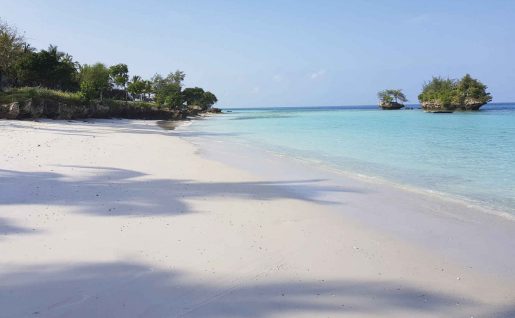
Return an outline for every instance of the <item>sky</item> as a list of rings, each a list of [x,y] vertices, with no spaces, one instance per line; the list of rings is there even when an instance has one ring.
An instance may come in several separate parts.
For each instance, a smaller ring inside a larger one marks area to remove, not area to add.
[[[379,90],[390,88],[402,88],[411,103],[416,103],[423,84],[434,76],[457,78],[469,73],[487,85],[496,102],[515,101],[515,1],[505,0],[410,0],[345,1],[315,0],[310,1],[292,0],[214,0],[150,1],[0,0],[0,18],[24,32],[32,46],[42,50],[52,43],[83,64],[102,62],[108,65],[127,63],[131,74],[149,78],[156,73],[166,74],[179,68],[186,73],[185,86],[199,86],[216,93],[221,107],[332,106],[377,104],[376,95]]]

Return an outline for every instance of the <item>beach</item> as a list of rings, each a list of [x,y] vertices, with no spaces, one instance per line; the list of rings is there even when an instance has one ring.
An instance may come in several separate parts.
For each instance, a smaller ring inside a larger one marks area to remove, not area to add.
[[[515,222],[511,219],[465,203],[322,170],[303,163],[231,144],[221,134],[214,143],[209,131],[190,130],[185,126],[175,130],[162,129],[155,121],[132,120],[42,121],[1,121],[0,126],[0,190],[0,317],[515,317]]]

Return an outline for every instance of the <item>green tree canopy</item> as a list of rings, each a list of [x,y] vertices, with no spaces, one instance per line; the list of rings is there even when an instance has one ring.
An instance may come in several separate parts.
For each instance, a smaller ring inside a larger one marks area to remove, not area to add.
[[[467,73],[463,78],[456,83],[456,88],[458,95],[458,103],[462,104],[470,100],[476,100],[482,103],[486,103],[491,102],[492,98],[490,93],[486,91],[487,86],[482,83],[478,80],[473,78]]]
[[[48,88],[69,91],[75,91],[79,88],[78,73],[77,69],[78,63],[74,62],[72,56],[63,52],[59,51],[57,47],[50,45],[48,49],[37,52],[28,52],[21,57],[17,65],[17,79],[20,85],[27,86],[40,86]]]
[[[195,87],[193,88],[188,88],[184,89],[182,93],[184,101],[186,102],[186,105],[191,106],[195,105],[196,106],[200,106],[204,110],[206,110],[213,106],[217,101],[217,99],[215,95],[208,91],[207,92],[202,89],[203,88]]]
[[[111,66],[109,69],[110,77],[113,83],[114,84],[124,89],[126,88],[127,83],[129,79],[129,75],[128,66],[125,64],[118,64]]]
[[[163,77],[159,74],[154,75],[152,81],[153,91],[155,95],[155,100],[158,105],[163,106],[170,108],[181,108],[184,103],[182,92],[182,81],[184,80],[185,76],[184,72],[177,70],[176,72],[170,73],[165,77]]]
[[[23,35],[19,33],[17,29],[10,26],[0,20],[0,91],[4,82],[8,77],[12,80],[15,76],[15,66],[26,51],[30,51],[30,46],[26,43]]]
[[[467,74],[461,80],[449,79],[444,79],[440,77],[434,77],[431,81],[424,84],[422,92],[418,97],[420,102],[425,103],[431,103],[440,105],[444,107],[455,106],[459,106],[468,103],[486,104],[492,100],[491,94],[486,91],[487,86]]]
[[[145,80],[144,83],[145,84],[144,87],[143,94],[151,96],[149,95],[154,92],[153,91],[152,81],[148,80]]]
[[[216,96],[212,93],[208,91],[206,91],[203,95],[201,103],[203,110],[206,110],[212,107],[218,100]]]
[[[133,76],[131,80],[128,85],[128,92],[132,94],[133,95],[140,95],[140,97],[145,92],[146,86],[146,81],[142,80],[140,76]]]
[[[407,99],[402,90],[398,89],[386,89],[388,90],[379,91],[377,95],[381,103],[393,103],[391,102],[400,103],[407,102]]]
[[[203,89],[198,87],[193,87],[195,88],[185,88],[183,91],[183,96],[187,106],[197,105],[200,106],[203,97],[205,93]]]
[[[127,99],[129,93],[149,102],[155,102],[158,106],[162,106],[172,109],[182,109],[185,105],[198,106],[205,110],[216,103],[217,99],[215,95],[198,87],[183,89],[185,73],[179,70],[172,72],[165,76],[157,74],[150,80],[144,80],[138,76],[133,76],[129,82],[129,68],[126,64],[120,63],[107,67],[101,63],[81,66],[71,55],[58,50],[57,46],[50,45],[47,49],[36,51],[26,42],[23,35],[14,28],[0,21],[0,91],[3,84],[14,88],[23,86],[36,87],[53,90],[79,92],[78,99],[84,98],[88,99],[107,98],[116,100]]]
[[[102,99],[102,93],[111,88],[110,79],[110,73],[108,68],[104,64],[100,63],[97,63],[93,65],[85,65],[81,68],[80,75],[80,90],[83,96],[89,99],[94,98],[98,98]]]

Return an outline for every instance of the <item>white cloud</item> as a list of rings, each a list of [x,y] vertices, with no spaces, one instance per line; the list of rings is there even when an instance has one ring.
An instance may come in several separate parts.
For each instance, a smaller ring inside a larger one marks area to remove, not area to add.
[[[314,80],[318,79],[322,77],[326,74],[326,70],[325,69],[321,69],[317,71],[310,74],[310,78],[313,80]]]
[[[252,88],[252,93],[256,94],[260,92],[261,90],[262,89],[258,86],[256,86]]]

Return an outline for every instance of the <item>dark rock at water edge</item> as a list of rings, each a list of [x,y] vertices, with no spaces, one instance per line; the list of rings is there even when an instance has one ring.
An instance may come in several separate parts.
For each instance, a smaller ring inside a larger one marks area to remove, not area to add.
[[[404,105],[397,102],[382,102],[384,101],[380,102],[379,107],[384,110],[396,110],[400,109],[404,107]]]
[[[222,113],[222,109],[214,107],[212,107],[207,111],[210,113]]]

